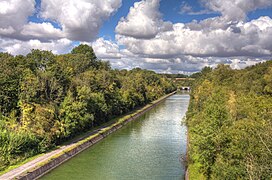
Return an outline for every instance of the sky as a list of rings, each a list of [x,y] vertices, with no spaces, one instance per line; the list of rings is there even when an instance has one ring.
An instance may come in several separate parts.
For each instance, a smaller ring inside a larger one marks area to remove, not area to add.
[[[148,69],[161,73],[178,73],[189,74],[199,71],[206,66],[215,67],[219,64],[228,64],[235,69],[240,69],[261,62],[272,59],[272,0],[266,0],[137,0],[9,0],[0,0],[0,52],[7,52],[14,55],[21,54],[25,55],[33,49],[49,50],[56,54],[70,53],[71,49],[80,44],[87,44],[92,46],[98,58],[109,61],[113,68],[124,69],[131,69],[137,67]]]

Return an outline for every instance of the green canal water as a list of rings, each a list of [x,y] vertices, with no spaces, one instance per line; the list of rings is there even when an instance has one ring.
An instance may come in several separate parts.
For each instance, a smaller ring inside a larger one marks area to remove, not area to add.
[[[175,94],[136,120],[131,122],[121,129],[106,138],[100,142],[84,151],[65,163],[44,176],[40,179],[47,180],[73,180],[77,179],[82,180],[86,179],[91,180],[136,180],[184,179],[184,165],[181,161],[181,156],[186,155],[186,127],[182,125],[181,121],[185,114],[189,103],[189,94]]]

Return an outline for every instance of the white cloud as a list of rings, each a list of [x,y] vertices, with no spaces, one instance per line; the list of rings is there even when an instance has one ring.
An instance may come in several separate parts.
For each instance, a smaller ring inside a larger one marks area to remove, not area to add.
[[[108,19],[121,5],[121,0],[91,0],[93,1],[87,0],[57,0],[59,1],[51,0],[42,0],[41,5],[41,13],[40,13],[43,18],[52,20],[58,23],[62,28],[67,38],[72,40],[83,41],[90,41],[95,39],[101,26],[102,26],[104,20]]]
[[[14,55],[21,54],[25,54],[29,53],[31,49],[36,49],[51,50],[57,54],[69,52],[73,46],[72,47],[73,40],[86,41],[90,41],[95,40],[99,30],[105,20],[107,20],[121,5],[121,0],[103,0],[105,1],[95,0],[45,0],[41,0],[41,9],[35,9],[35,0],[0,0],[0,51],[6,51]],[[113,49],[120,50],[115,46],[105,41],[104,44],[104,57],[107,52],[113,57],[115,53]],[[34,22],[28,22],[28,18],[36,12],[42,22],[38,23]],[[103,54],[103,48],[101,47],[98,52]],[[54,21],[59,27],[52,26]],[[119,57],[117,53],[115,58]]]
[[[172,29],[167,31],[160,29],[164,23],[159,12],[159,0],[144,0],[134,4],[126,18],[121,19],[116,28],[116,39],[119,45],[123,44],[129,57],[123,54],[122,59],[113,65],[129,68],[132,67],[141,67],[155,70],[158,72],[166,72],[170,71],[175,73],[188,71],[190,72],[197,71],[206,66],[214,67],[218,64],[223,63],[230,64],[231,67],[239,69],[271,57],[272,53],[272,19],[267,16],[262,17],[246,22],[246,14],[251,11],[262,7],[271,5],[272,1],[264,0],[249,1],[241,0],[234,0],[235,2],[228,0],[217,0],[206,1],[205,5],[209,8],[202,11],[204,12],[220,12],[222,16],[207,19],[200,21],[194,21],[185,24],[181,23],[172,24]],[[193,11],[192,7],[183,2],[181,9],[183,13],[200,13]],[[238,12],[233,12],[224,7],[232,7]]]
[[[21,32],[22,35],[27,36],[31,38],[36,38],[46,40],[51,39],[49,40],[55,39],[59,39],[64,37],[64,33],[59,29],[57,29],[50,23],[46,22],[40,23],[35,23],[31,22],[25,25],[24,26]]]
[[[16,31],[13,27],[9,26],[8,27],[2,28],[0,28],[0,34],[4,36],[7,36],[12,34],[16,32]]]
[[[220,12],[225,19],[230,20],[245,20],[247,16],[247,13],[255,10],[261,8],[272,6],[272,1],[270,0],[211,0],[207,1],[205,0],[201,0],[204,5],[211,10],[218,12]]]
[[[161,15],[159,11],[159,0],[142,0],[144,1],[136,2],[133,7],[131,7],[129,12],[126,18],[123,17],[118,23],[116,30],[117,33],[123,35],[141,39],[149,39],[155,37],[159,32],[164,31],[171,30],[172,28],[172,23],[168,22],[163,22],[161,19]]]
[[[14,55],[18,55],[20,54],[25,55],[29,53],[32,49],[38,49],[51,51],[56,54],[60,54],[67,53],[71,50],[73,46],[71,41],[67,39],[52,40],[49,42],[42,42],[38,40],[32,40],[25,42],[18,40],[8,39],[2,40],[0,38],[0,47],[2,47],[1,51],[7,52]]]
[[[189,13],[193,11],[192,5],[191,7],[188,3],[187,3],[184,1],[183,1],[180,9],[180,13],[183,13],[181,14],[185,13]]]
[[[189,57],[183,56],[185,57],[175,58],[164,59],[152,58],[147,58],[135,56],[130,56],[128,57],[124,56],[120,59],[116,60],[110,60],[110,62],[113,68],[124,69],[132,69],[136,67],[138,67],[155,71],[159,73],[165,73],[168,71],[167,70],[172,73],[185,73],[185,72],[189,73],[189,74],[194,72],[199,71],[204,67],[208,65],[208,61],[207,58],[202,58],[198,59],[198,62],[191,61],[190,62]]]
[[[256,64],[257,63],[264,62],[265,60],[257,58],[254,59],[250,58],[242,58],[236,59],[238,58],[231,58],[233,59],[229,59],[229,63],[227,64],[229,64],[231,68],[236,69],[242,69],[248,66],[251,66]]]
[[[205,9],[198,11],[194,11],[192,6],[187,3],[188,2],[183,1],[180,8],[180,12],[178,13],[182,14],[195,15],[209,14],[213,14],[216,13],[210,10],[206,9]]]
[[[27,18],[33,14],[35,10],[35,0],[1,0],[0,5],[0,36],[4,36],[9,37],[13,35],[17,32],[21,30],[23,26],[27,23]]]
[[[121,0],[106,0],[102,1],[98,0],[57,0],[59,1],[51,0],[41,0],[41,10],[39,14],[40,18],[43,18],[49,21],[40,23],[28,22],[28,17],[32,15],[32,14],[39,9],[35,9],[35,0],[9,0],[11,1],[2,0],[0,3],[0,36],[10,38],[27,41],[31,39],[37,39],[43,41],[53,40],[63,38],[79,41],[91,41],[96,39],[98,32],[104,21],[108,19],[121,5]],[[61,27],[60,29],[53,26],[50,21],[56,22]]]
[[[260,18],[246,23],[242,22],[227,25],[223,28],[215,27],[206,29],[202,27],[201,29],[194,28],[190,30],[190,26],[180,23],[174,24],[172,31],[162,32],[158,33],[156,37],[152,39],[140,39],[119,35],[116,36],[119,43],[126,46],[127,49],[133,53],[150,57],[173,57],[183,55],[190,55],[202,57],[205,56],[230,57],[235,56],[270,56],[272,48],[271,42],[272,28],[272,19],[268,17],[260,17]],[[215,21],[218,18],[214,18]]]
[[[112,59],[120,59],[122,55],[121,54],[119,48],[119,46],[115,43],[111,41],[107,40],[102,39],[104,38],[100,38],[91,44],[95,52],[97,57],[101,59],[107,59],[105,60]]]

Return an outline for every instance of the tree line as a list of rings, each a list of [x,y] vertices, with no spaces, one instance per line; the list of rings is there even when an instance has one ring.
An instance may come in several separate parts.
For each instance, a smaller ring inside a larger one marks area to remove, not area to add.
[[[87,45],[80,45],[73,49],[70,53],[62,55],[56,55],[49,51],[33,50],[25,56],[20,55],[14,56],[7,53],[0,53],[0,166],[0,171],[29,157],[46,151],[84,131],[107,122],[115,117],[122,115],[138,107],[143,106],[152,101],[162,96],[175,90],[177,88],[166,77],[158,75],[154,72],[138,68],[130,70],[119,70],[111,69],[110,64],[104,61],[98,60],[92,48]]]
[[[197,78],[194,83],[191,94],[191,98],[186,122],[189,130],[189,157],[188,161],[189,165],[190,178],[195,179],[267,179],[271,179],[272,175],[271,166],[272,168],[272,61],[268,61],[240,70],[233,70],[227,65],[220,65],[214,69],[206,67],[199,73]]]

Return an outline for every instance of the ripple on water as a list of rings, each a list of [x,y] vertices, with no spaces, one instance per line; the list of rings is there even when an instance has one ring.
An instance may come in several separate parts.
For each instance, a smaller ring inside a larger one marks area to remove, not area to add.
[[[68,180],[71,179],[89,179],[100,180],[144,179],[182,179],[184,175],[184,165],[180,161],[180,156],[186,154],[186,127],[181,125],[181,121],[185,114],[189,103],[189,94],[175,94],[167,99],[159,105],[144,115],[108,137],[60,166],[42,178],[43,179],[57,180],[62,179]]]

